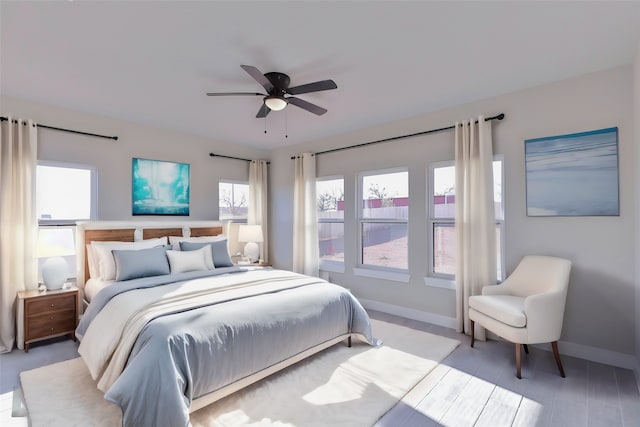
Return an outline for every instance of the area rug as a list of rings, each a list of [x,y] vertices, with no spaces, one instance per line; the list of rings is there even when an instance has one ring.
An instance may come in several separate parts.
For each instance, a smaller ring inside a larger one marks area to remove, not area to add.
[[[374,336],[383,340],[383,345],[376,347],[356,343],[350,348],[340,344],[288,368],[190,415],[193,427],[225,427],[245,425],[260,426],[371,426],[400,400],[445,357],[459,345],[458,341],[386,322],[372,320]],[[103,399],[102,393],[98,391],[82,360],[78,358],[20,373],[20,378],[32,427],[49,427],[92,426],[109,427],[122,425],[120,409]]]

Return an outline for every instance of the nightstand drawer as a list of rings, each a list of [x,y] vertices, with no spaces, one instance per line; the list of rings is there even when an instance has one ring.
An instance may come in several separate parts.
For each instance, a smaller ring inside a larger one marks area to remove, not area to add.
[[[57,311],[53,313],[29,317],[25,333],[25,339],[30,340],[44,337],[60,333],[67,333],[74,330],[76,326],[75,309],[63,311]]]
[[[28,316],[35,316],[44,313],[61,310],[75,310],[76,299],[74,294],[63,295],[39,298],[32,300],[27,300],[25,303],[25,311]]]

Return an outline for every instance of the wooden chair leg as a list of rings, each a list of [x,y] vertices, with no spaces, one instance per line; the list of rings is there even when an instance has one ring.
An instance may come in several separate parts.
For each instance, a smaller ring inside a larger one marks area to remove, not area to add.
[[[471,336],[470,347],[473,348],[474,346],[474,340],[475,322],[472,320],[470,320],[471,329],[470,330],[470,338]]]
[[[523,347],[526,354],[529,354],[528,346],[527,344],[523,344]]]
[[[521,355],[520,344],[516,343],[515,345],[516,351],[516,369],[517,375],[516,375],[518,379],[521,379]]]
[[[555,360],[559,369],[561,377],[565,378],[565,374],[561,361],[557,345],[557,341],[555,341],[551,343],[554,355]]]

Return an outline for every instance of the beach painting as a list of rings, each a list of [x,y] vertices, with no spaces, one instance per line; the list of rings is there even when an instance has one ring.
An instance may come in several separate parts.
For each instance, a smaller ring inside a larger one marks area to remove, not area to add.
[[[614,127],[586,132],[557,136],[525,140],[526,196],[527,216],[619,216],[618,139],[618,128]]]
[[[166,215],[189,216],[190,188],[190,165],[183,163],[133,158],[132,163],[132,215]]]

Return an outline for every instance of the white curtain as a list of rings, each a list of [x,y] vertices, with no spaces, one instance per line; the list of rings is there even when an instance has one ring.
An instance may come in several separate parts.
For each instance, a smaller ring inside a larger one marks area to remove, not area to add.
[[[268,263],[268,201],[267,197],[268,181],[268,162],[264,160],[254,160],[250,162],[249,177],[249,202],[248,219],[247,223],[253,225],[262,225],[263,241],[260,246],[261,252],[261,258]]]
[[[1,122],[0,143],[1,147],[0,152],[0,353],[12,351],[15,339],[16,299],[18,291],[37,288],[37,263],[34,257],[34,248],[37,235],[37,223],[35,207],[35,181],[37,158],[37,129],[32,121],[15,120],[8,116],[8,120]]]
[[[293,268],[294,272],[315,276],[319,274],[317,221],[316,202],[316,174],[315,155],[311,153],[305,153],[295,157],[294,208],[293,255]]]
[[[492,165],[493,159],[491,122],[486,122],[484,116],[480,116],[477,124],[474,119],[455,124],[455,182],[456,210],[455,223],[457,248],[456,265],[456,286],[457,326],[458,332],[470,333],[470,321],[468,315],[468,300],[470,296],[481,294],[482,287],[496,283],[496,240]],[[477,326],[476,337],[481,340],[485,339],[485,329]]]

